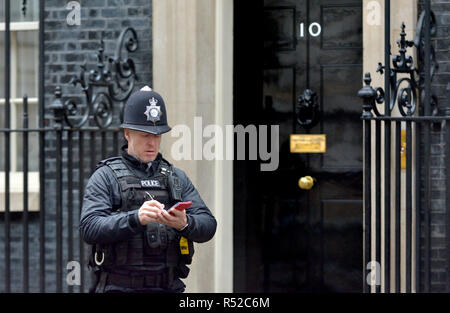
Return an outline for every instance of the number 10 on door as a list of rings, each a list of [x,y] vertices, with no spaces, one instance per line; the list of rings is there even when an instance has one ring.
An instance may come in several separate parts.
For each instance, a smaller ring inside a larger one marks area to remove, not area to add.
[[[311,36],[316,37],[320,35],[322,28],[320,24],[316,22],[314,22],[310,24],[308,28],[308,31]],[[304,37],[305,35],[305,27],[304,23],[300,23],[299,26],[299,31],[300,37]]]

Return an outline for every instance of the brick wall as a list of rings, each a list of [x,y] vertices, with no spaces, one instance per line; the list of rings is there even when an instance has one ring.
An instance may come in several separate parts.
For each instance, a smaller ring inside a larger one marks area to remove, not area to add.
[[[431,139],[430,153],[429,176],[431,192],[430,205],[431,261],[430,259],[431,273],[431,292],[448,292],[447,283],[449,273],[448,269],[449,257],[446,250],[450,236],[447,232],[448,225],[449,203],[446,203],[446,195],[448,192],[448,187],[446,187],[446,175],[447,175],[445,163],[446,152],[449,148],[446,146],[445,131],[437,125],[430,128]],[[437,29],[437,33],[431,40],[436,52],[436,60],[439,66],[432,81],[432,94],[437,96],[439,113],[442,116],[449,104],[446,93],[447,84],[450,80],[450,38],[449,34],[450,18],[450,0],[431,0],[431,9],[434,13],[436,17]],[[419,3],[419,13],[425,8],[422,0]],[[423,180],[422,183],[422,206],[427,197],[423,193]]]
[[[100,37],[102,32],[105,44],[105,55],[113,58],[117,40],[122,30],[129,26],[136,30],[139,43],[138,50],[127,55],[135,62],[138,78],[134,91],[145,85],[152,85],[152,0],[80,0],[81,25],[68,25],[66,18],[70,11],[66,7],[68,0],[47,0],[45,4],[45,108],[49,106],[54,99],[54,90],[59,84],[62,88],[63,97],[72,97],[81,104],[86,104],[85,98],[80,85],[75,87],[68,84],[73,75],[78,75],[82,64],[86,62],[88,71],[95,68]],[[79,220],[79,190],[78,173],[79,169],[78,132],[74,132],[73,137],[74,149],[72,155],[68,156],[67,141],[67,132],[63,138],[63,212],[62,216],[63,244],[63,283],[63,292],[68,292],[68,286],[65,281],[66,275],[69,271],[65,268],[68,262],[74,260],[80,262],[80,242],[78,230]],[[45,184],[46,207],[45,216],[45,256],[46,292],[56,292],[56,203],[57,199],[55,147],[55,132],[46,133],[45,160],[46,175]],[[12,215],[11,236],[11,292],[22,292],[22,232],[21,213],[16,213]],[[92,138],[89,133],[85,133],[84,148],[84,186],[95,164],[104,157],[118,154],[113,149],[111,134],[106,135],[106,150],[103,154],[101,150],[103,141],[100,131],[95,131]],[[39,217],[40,213],[30,213],[29,235],[30,267],[29,272],[30,292],[39,292]],[[73,161],[73,188],[69,191],[67,177],[68,172],[67,161],[69,156]],[[114,103],[114,115],[112,128],[120,124],[120,112],[124,103]],[[67,201],[69,192],[73,195],[73,225],[68,224],[68,205]],[[70,260],[68,254],[68,238],[70,228],[73,233],[73,254]],[[0,249],[4,252],[4,225],[0,222]],[[46,109],[45,124],[50,127],[53,123],[51,112]],[[4,273],[4,253],[0,253],[0,273]],[[0,275],[0,292],[4,291],[4,279]],[[119,132],[119,148],[124,142],[123,135]],[[97,149],[92,162],[90,160],[93,149]],[[96,125],[90,120],[86,126]],[[80,291],[79,287],[73,287],[74,292]],[[85,247],[85,256],[87,256],[87,247]],[[86,283],[91,280],[86,276]]]

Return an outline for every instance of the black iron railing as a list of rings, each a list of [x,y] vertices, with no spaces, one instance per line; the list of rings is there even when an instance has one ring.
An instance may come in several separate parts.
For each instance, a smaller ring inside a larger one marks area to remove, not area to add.
[[[364,283],[364,292],[426,292],[430,291],[430,239],[430,201],[431,197],[430,176],[430,128],[437,125],[441,127],[440,131],[449,133],[448,124],[450,117],[448,113],[441,114],[437,109],[437,98],[431,94],[431,81],[437,67],[430,38],[435,33],[435,19],[430,7],[430,0],[425,1],[425,11],[420,14],[415,41],[406,40],[405,26],[403,23],[398,44],[398,54],[391,58],[390,35],[390,0],[385,0],[385,65],[379,63],[377,71],[385,75],[384,88],[371,88],[371,73],[366,73],[364,79],[365,85],[358,93],[364,99],[362,119],[364,124],[364,184],[364,206],[365,212],[364,229],[365,239],[364,264],[374,261],[381,265],[381,274],[384,278],[382,287],[380,280],[373,281],[366,276],[375,274],[370,266],[365,268]],[[418,54],[418,65],[416,69],[412,56],[408,56],[408,48],[416,47]],[[403,204],[405,221],[404,228],[401,223],[402,209]],[[393,108],[398,108],[399,116],[392,116]],[[384,103],[384,113],[376,106]],[[402,254],[404,254],[404,276],[402,272]],[[391,215],[394,219],[394,229],[391,230]],[[403,167],[405,171],[405,180],[401,179]],[[395,261],[391,270],[391,255]],[[449,135],[445,146],[450,146]],[[380,261],[384,250],[384,262]],[[381,142],[384,138],[383,155]],[[400,288],[403,281],[406,289]],[[383,188],[385,198],[381,198]],[[395,283],[391,286],[391,277]],[[406,235],[403,241],[402,232]],[[402,153],[405,162],[402,163]],[[391,252],[391,246],[396,247]],[[449,157],[447,152],[447,165]]]
[[[129,27],[123,31],[117,41],[115,55],[109,58],[104,55],[103,39],[100,43],[97,67],[86,73],[86,64],[82,65],[80,74],[71,81],[75,86],[80,85],[86,97],[86,105],[79,104],[72,98],[63,97],[61,86],[56,88],[54,101],[45,109],[44,104],[44,1],[39,2],[39,73],[38,106],[39,122],[37,128],[29,128],[29,119],[28,96],[23,96],[23,108],[22,125],[14,129],[11,128],[11,88],[10,83],[11,63],[10,0],[5,0],[5,60],[5,119],[4,128],[0,128],[0,135],[5,138],[0,158],[4,158],[5,186],[4,212],[0,212],[2,218],[4,233],[4,250],[0,255],[4,260],[4,272],[0,274],[0,290],[6,292],[46,292],[49,285],[55,286],[56,292],[69,291],[87,291],[86,246],[79,235],[77,229],[81,208],[85,183],[99,160],[119,153],[121,138],[119,138],[120,129],[112,121],[114,111],[116,116],[121,114],[115,104],[125,102],[133,90],[137,78],[133,61],[123,57],[122,51],[135,52],[138,42],[135,30]],[[12,220],[11,199],[11,134],[22,134],[23,151],[20,156],[23,160],[23,210],[13,216],[21,214],[19,219]],[[39,134],[39,211],[30,213],[29,208],[29,186],[30,136],[33,132]],[[22,284],[22,289],[12,271],[13,267],[17,273],[17,265],[12,263],[12,243],[11,228],[22,227],[20,242],[22,248],[20,253]],[[73,285],[65,285],[67,270],[67,261],[75,260],[80,263],[81,284]],[[39,266],[32,266],[37,271],[31,272],[30,253],[31,248],[38,251],[37,255]],[[38,248],[30,245],[30,228],[33,219],[34,234],[38,233],[39,239],[32,238],[34,243],[38,243]],[[55,181],[56,190],[50,190],[49,178]],[[55,164],[51,173],[55,176],[49,177],[49,164]],[[50,120],[44,120],[45,113],[50,113]],[[48,193],[56,195],[56,199],[48,197]]]

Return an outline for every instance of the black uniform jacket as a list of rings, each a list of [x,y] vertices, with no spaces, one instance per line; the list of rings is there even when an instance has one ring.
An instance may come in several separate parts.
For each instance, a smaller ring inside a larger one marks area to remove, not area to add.
[[[88,182],[85,190],[80,223],[80,230],[83,240],[89,244],[108,244],[128,239],[137,233],[145,230],[145,226],[140,225],[138,218],[138,210],[123,212],[118,211],[121,205],[121,196],[118,182],[114,177],[111,169],[106,166],[102,166],[93,173]],[[208,241],[214,236],[217,224],[216,220],[201,198],[198,192],[188,177],[182,170],[175,167],[175,171],[181,182],[182,188],[182,201],[192,201],[193,205],[186,209],[188,225],[180,234],[193,241],[199,243]],[[122,149],[122,158],[132,171],[139,177],[147,178],[152,177],[163,155],[159,154],[150,167],[140,161],[126,152],[127,144]]]

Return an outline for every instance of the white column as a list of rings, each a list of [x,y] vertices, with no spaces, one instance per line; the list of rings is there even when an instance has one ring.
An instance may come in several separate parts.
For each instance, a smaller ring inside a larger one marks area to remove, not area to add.
[[[220,221],[217,229],[215,249],[215,292],[233,292],[233,160],[226,160],[226,154],[224,149],[223,161],[215,161],[215,187],[216,218]],[[233,92],[232,88],[233,84],[233,0],[217,0],[216,5],[216,116],[215,114],[216,123],[221,126],[225,133],[225,125],[233,125]],[[234,147],[225,147],[231,149]]]
[[[153,89],[162,95],[166,103],[169,125],[173,127],[178,124],[185,124],[190,130],[192,139],[191,152],[191,160],[173,160],[171,154],[171,146],[178,138],[171,137],[170,133],[164,135],[161,150],[164,156],[186,172],[215,216],[218,222],[217,232],[213,240],[195,246],[195,254],[189,277],[185,281],[188,292],[232,292],[232,213],[233,209],[232,182],[232,161],[206,160],[194,160],[194,140],[201,145],[198,138],[194,138],[194,119],[201,117],[203,127],[212,124],[220,125],[224,131],[224,124],[232,124],[232,4],[232,0],[219,1],[203,0],[153,0]]]

